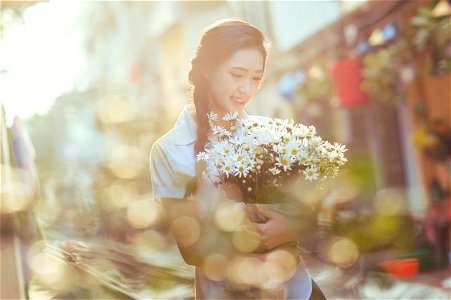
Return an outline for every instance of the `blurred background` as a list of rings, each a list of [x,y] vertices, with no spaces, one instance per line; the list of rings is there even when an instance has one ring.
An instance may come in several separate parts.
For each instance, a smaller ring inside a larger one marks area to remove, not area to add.
[[[164,218],[159,207],[152,202],[149,163],[150,149],[154,141],[171,128],[188,99],[187,75],[190,60],[204,27],[218,19],[233,16],[243,18],[261,29],[273,43],[262,88],[248,108],[248,113],[291,119],[307,125],[313,124],[324,139],[346,144],[348,163],[330,192],[322,195],[318,219],[322,240],[318,249],[305,250],[305,261],[311,273],[328,298],[407,299],[449,299],[451,290],[450,209],[451,136],[450,127],[451,7],[449,0],[330,1],[49,1],[1,1],[0,77],[1,125],[1,299],[92,299],[193,298],[193,269],[183,263],[172,241],[162,228]],[[247,269],[237,270],[250,277]]]

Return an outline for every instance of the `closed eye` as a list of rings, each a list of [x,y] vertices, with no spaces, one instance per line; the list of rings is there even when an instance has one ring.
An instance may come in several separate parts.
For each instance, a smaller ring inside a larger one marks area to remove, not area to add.
[[[241,78],[242,76],[243,75],[233,73],[229,73],[233,76],[231,77],[237,78]]]
[[[263,79],[260,77],[254,77],[253,80],[257,82],[261,81]]]

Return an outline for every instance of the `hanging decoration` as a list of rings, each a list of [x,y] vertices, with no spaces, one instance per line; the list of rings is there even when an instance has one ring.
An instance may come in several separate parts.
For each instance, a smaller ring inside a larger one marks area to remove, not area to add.
[[[378,46],[383,44],[385,41],[383,33],[380,29],[375,29],[370,36],[369,40],[368,40],[370,45],[374,47],[374,46]]]
[[[327,100],[331,99],[333,94],[332,89],[332,83],[331,79],[326,71],[324,66],[314,64],[308,71],[306,78],[304,82],[298,86],[296,93],[298,98],[308,101],[323,100],[327,99]]]
[[[360,55],[362,55],[366,53],[371,49],[371,45],[366,41],[361,41],[357,46],[357,53]]]
[[[389,41],[395,38],[397,34],[397,30],[395,26],[392,24],[388,24],[383,28],[382,33],[384,40],[385,41]]]
[[[396,104],[404,99],[403,91],[401,89],[401,80],[400,75],[396,66],[400,64],[398,59],[407,46],[407,42],[403,39],[398,42],[390,46],[366,55],[363,62],[364,64],[364,90],[368,92],[374,99],[385,103]]]
[[[356,58],[346,58],[335,63],[331,68],[331,75],[333,79],[336,92],[340,100],[340,106],[344,108],[348,108],[367,103],[368,101],[368,95],[362,88],[363,79],[362,70],[362,63],[360,59]]]
[[[418,10],[416,15],[411,20],[412,25],[417,28],[417,30],[413,38],[413,44],[417,53],[425,53],[429,54],[427,65],[430,72],[436,74],[451,73],[451,8],[447,2],[448,1],[441,1],[433,8],[427,8],[423,7]]]

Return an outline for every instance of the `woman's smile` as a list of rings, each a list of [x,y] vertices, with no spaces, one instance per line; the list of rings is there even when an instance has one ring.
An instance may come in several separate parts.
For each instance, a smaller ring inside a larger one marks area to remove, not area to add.
[[[235,102],[240,105],[244,105],[246,103],[246,99],[242,98],[244,97],[239,97],[233,96],[230,98]]]
[[[246,48],[237,51],[228,59],[211,72],[207,74],[208,81],[211,98],[210,105],[210,109],[222,116],[229,112],[242,111],[258,90],[263,75],[264,65],[264,58],[262,54],[258,49],[250,48]]]

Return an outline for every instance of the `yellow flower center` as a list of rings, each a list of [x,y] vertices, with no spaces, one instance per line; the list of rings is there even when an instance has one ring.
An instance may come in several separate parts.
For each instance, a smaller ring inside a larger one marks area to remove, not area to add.
[[[243,160],[244,157],[240,155],[237,157],[237,161],[239,161]]]
[[[286,159],[282,159],[281,161],[282,165],[286,166],[288,164],[288,160]]]

